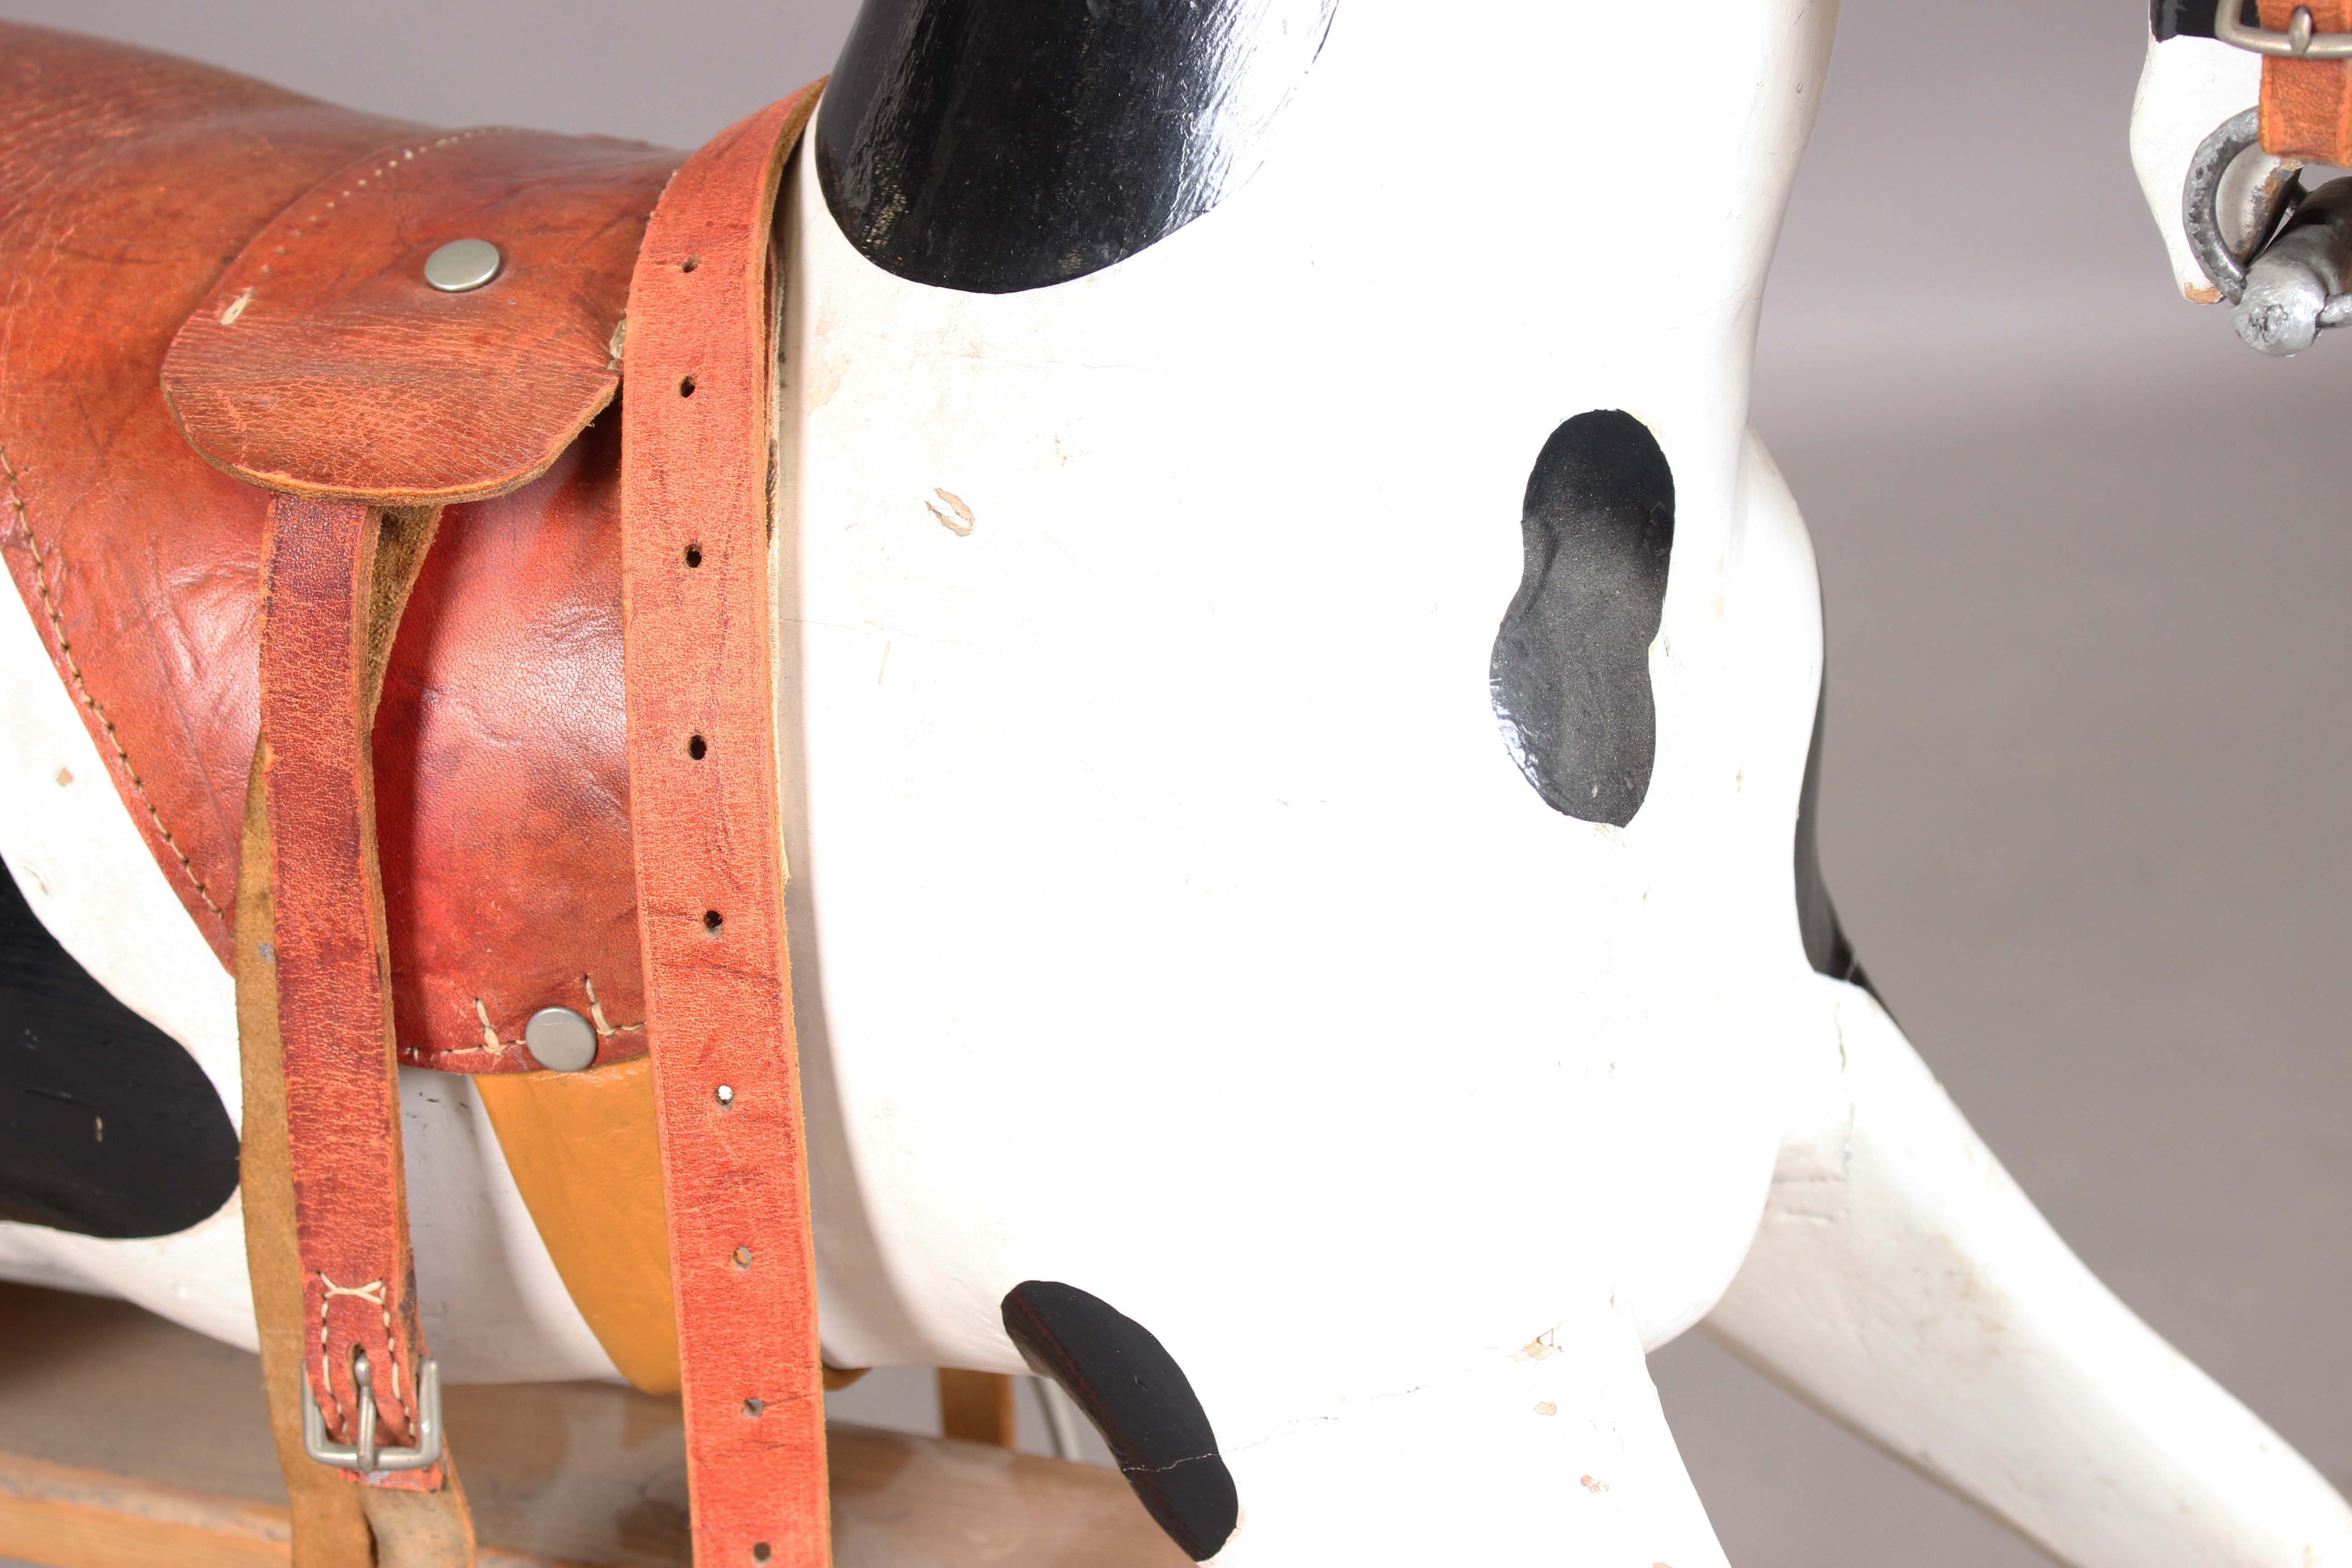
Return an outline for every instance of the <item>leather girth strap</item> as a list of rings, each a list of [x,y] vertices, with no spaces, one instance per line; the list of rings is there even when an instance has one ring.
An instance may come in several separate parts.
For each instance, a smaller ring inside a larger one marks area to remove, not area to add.
[[[2261,126],[2263,147],[2273,154],[2341,166],[2352,163],[2352,61],[2273,57],[2264,58],[2261,99]],[[2308,7],[2318,33],[2352,32],[2352,0],[2260,0],[2259,14],[2263,27],[2284,32],[2298,8]]]
[[[782,168],[816,100],[819,83],[722,132],[680,168],[654,214],[632,278],[624,371],[623,582],[629,765],[641,941],[677,1308],[695,1557],[706,1568],[824,1568],[830,1560],[823,1399],[806,1164],[784,921],[770,591],[772,332],[777,298],[771,233]]]

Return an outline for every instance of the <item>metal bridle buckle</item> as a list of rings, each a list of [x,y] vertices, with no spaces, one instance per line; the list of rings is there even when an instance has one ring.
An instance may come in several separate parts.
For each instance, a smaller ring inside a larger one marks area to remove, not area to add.
[[[2315,20],[2308,7],[2297,5],[2286,32],[2277,32],[2242,22],[2239,0],[2221,0],[2215,10],[2213,36],[2220,40],[2245,50],[2267,56],[2323,60],[2352,58],[2352,34],[2314,32]]]
[[[376,1407],[364,1352],[354,1353],[353,1375],[359,1401],[355,1427],[359,1440],[354,1446],[330,1443],[325,1420],[306,1374],[302,1378],[303,1447],[307,1457],[322,1464],[366,1473],[425,1469],[438,1462],[444,1454],[438,1363],[428,1357],[422,1362],[418,1386],[417,1442],[414,1447],[379,1448],[376,1445]]]

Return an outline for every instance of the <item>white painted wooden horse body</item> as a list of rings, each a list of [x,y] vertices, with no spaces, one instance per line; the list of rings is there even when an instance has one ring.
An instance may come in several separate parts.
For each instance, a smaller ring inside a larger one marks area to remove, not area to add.
[[[1197,1392],[1241,1506],[1220,1563],[1570,1561],[1695,1568],[1723,1560],[1644,1373],[1643,1354],[1703,1320],[1739,1353],[2076,1564],[2352,1564],[2352,1510],[2275,1436],[2130,1315],[2066,1250],[1961,1120],[1872,994],[1808,961],[1792,850],[1823,668],[1818,589],[1803,523],[1747,417],[1749,359],[1773,239],[1829,62],[1833,5],[1702,2],[1674,19],[1620,5],[1496,3],[1458,28],[1400,4],[1254,8],[1275,86],[1244,64],[1209,209],[1108,266],[1009,292],[918,279],[870,260],[827,197],[824,134],[804,142],[789,183],[776,538],[793,936],[828,1360],[1027,1370],[1001,1314],[1021,1281],[1065,1281],[1149,1328]],[[116,993],[184,1043],[236,1106],[231,989],[125,817],[20,605],[0,608],[0,847],[46,922]],[[1528,594],[1547,444],[1596,413],[1653,443],[1669,476],[1664,595],[1633,657],[1655,719],[1650,754],[1601,697],[1564,722],[1641,775],[1576,816],[1540,789],[1543,715],[1516,714],[1497,629]],[[419,1281],[433,1342],[452,1378],[590,1376],[611,1370],[555,1279],[462,1078],[406,1076]],[[180,1237],[112,1243],[0,1226],[0,1271],[120,1293],[231,1341],[251,1336],[235,1204]],[[1659,205],[1663,147],[1707,157],[1710,174]]]

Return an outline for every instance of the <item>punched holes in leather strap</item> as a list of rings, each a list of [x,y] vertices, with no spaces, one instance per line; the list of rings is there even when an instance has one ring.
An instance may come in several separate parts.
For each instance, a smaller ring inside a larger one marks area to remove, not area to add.
[[[724,132],[678,172],[650,226],[631,290],[624,426],[625,608],[632,808],[639,913],[685,1396],[688,1475],[697,1562],[823,1568],[829,1559],[823,1407],[807,1182],[783,922],[782,847],[777,812],[767,544],[772,296],[768,243],[778,177],[815,97],[807,90]]]

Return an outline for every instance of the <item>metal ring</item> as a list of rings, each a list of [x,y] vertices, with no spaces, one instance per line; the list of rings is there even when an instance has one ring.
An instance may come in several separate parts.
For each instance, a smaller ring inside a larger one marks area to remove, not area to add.
[[[2242,258],[2234,252],[2222,234],[2219,210],[2221,186],[2239,157],[2260,143],[2260,111],[2257,108],[2245,110],[2224,121],[2201,142],[2189,163],[2183,188],[2182,222],[2191,250],[2210,279],[2233,305],[2242,298],[2246,285],[2246,261],[2264,244],[2292,182],[2284,186],[2256,226],[2249,257]]]
[[[2242,258],[2228,243],[2221,230],[2219,195],[2229,173],[2239,158],[2260,144],[2260,108],[2248,109],[2224,121],[2202,142],[2190,162],[2183,185],[2182,224],[2192,252],[2208,277],[2233,307],[2242,304],[2248,287],[2248,268],[2279,234],[2282,215],[2300,191],[2294,179],[2282,180],[2254,214],[2248,253]],[[2315,317],[2315,330],[2330,330],[2352,322],[2352,291],[2329,295]],[[2300,170],[2301,160],[2282,160],[2281,170]],[[2245,341],[2258,348],[2263,346],[2251,336]]]

